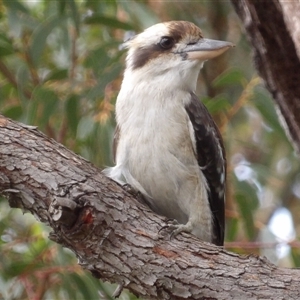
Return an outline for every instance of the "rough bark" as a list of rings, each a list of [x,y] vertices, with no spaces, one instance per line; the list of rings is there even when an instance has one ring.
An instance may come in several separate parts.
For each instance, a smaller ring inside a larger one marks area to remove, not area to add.
[[[300,5],[299,1],[267,0],[268,1],[254,0],[231,0],[232,3],[237,13],[241,19],[246,30],[247,36],[253,47],[255,65],[260,75],[264,80],[278,107],[282,122],[296,149],[300,152],[300,57]]]
[[[191,235],[181,234],[170,241],[167,233],[158,231],[164,224],[164,218],[155,214],[117,184],[101,174],[99,169],[40,132],[34,127],[26,126],[0,116],[0,194],[7,198],[11,206],[21,208],[35,215],[41,222],[45,222],[53,229],[50,238],[73,251],[77,256],[81,265],[102,280],[121,284],[135,294],[150,299],[300,299],[299,281],[300,270],[279,269],[263,258],[254,256],[242,256],[225,251],[223,248],[202,242]]]

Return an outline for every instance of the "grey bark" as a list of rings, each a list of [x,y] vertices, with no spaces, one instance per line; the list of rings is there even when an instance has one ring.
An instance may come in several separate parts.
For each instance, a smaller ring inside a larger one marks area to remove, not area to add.
[[[181,234],[170,241],[169,234],[165,232],[159,233],[159,229],[164,225],[165,218],[155,214],[129,194],[119,185],[102,175],[99,169],[32,127],[23,125],[0,116],[0,194],[7,198],[12,207],[17,207],[30,212],[42,222],[46,223],[52,228],[51,239],[73,251],[79,259],[79,264],[101,280],[120,284],[135,294],[148,299],[300,299],[300,291],[299,286],[300,274],[299,270],[277,268],[265,259],[257,256],[243,256],[226,251],[222,248],[203,242],[188,234]]]
[[[295,0],[290,1],[280,0],[231,0],[232,3],[237,13],[241,19],[254,52],[254,61],[260,76],[264,79],[266,86],[272,95],[277,106],[279,115],[283,125],[294,144],[295,148],[300,152],[300,57],[300,2]]]

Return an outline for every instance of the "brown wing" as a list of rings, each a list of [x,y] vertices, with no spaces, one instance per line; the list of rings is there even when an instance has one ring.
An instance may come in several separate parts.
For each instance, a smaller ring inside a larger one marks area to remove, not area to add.
[[[210,206],[214,220],[213,232],[214,230],[214,238],[213,242],[217,245],[223,245],[224,241],[224,236],[225,218],[224,214],[225,198],[225,188],[226,166],[225,152],[222,139],[219,131],[211,116],[202,102],[200,102],[195,94],[191,92],[191,102],[185,108],[193,126],[196,143],[196,152],[198,163],[207,181],[209,187],[208,194]]]

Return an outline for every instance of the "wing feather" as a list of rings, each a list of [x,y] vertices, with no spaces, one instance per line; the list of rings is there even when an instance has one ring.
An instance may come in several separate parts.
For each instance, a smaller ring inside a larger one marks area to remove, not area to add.
[[[194,133],[194,139],[196,142],[196,155],[199,166],[205,177],[209,188],[208,193],[209,201],[214,220],[214,224],[213,228],[214,234],[214,238],[213,243],[219,245],[223,245],[224,240],[225,214],[224,216],[225,196],[225,188],[226,166],[225,151],[221,135],[215,123],[203,103],[198,100],[197,96],[193,93],[191,93],[191,101],[185,108],[192,124]]]

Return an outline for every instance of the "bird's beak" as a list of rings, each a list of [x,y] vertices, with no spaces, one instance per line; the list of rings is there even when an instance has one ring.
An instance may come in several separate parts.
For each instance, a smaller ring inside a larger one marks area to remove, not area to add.
[[[201,40],[194,44],[187,45],[185,49],[182,51],[186,53],[186,58],[192,60],[207,60],[216,57],[220,55],[229,49],[235,46],[233,43],[229,42],[222,41],[209,39],[201,39]]]

